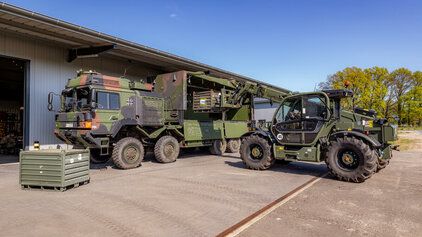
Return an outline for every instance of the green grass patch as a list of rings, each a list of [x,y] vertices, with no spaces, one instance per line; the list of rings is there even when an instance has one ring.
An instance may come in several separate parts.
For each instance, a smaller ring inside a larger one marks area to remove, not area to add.
[[[408,126],[401,126],[400,125],[399,130],[407,131],[422,130],[422,126],[414,126],[416,127]]]

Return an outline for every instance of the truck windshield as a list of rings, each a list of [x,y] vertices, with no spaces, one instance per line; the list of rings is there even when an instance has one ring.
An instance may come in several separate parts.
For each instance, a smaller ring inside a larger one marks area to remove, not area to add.
[[[79,111],[83,110],[90,109],[90,90],[87,88],[81,88],[77,89],[65,90],[62,93],[62,100],[63,109],[65,112],[74,111]]]

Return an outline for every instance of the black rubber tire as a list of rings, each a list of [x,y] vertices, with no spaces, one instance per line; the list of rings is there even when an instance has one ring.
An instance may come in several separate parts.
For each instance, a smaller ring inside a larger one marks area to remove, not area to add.
[[[377,168],[376,172],[378,172],[383,169],[388,165],[390,161],[389,159],[387,160],[379,158],[378,157],[377,164]]]
[[[226,152],[229,153],[239,153],[240,149],[241,141],[240,139],[230,139],[227,143],[227,147]]]
[[[98,149],[90,149],[90,159],[91,163],[96,164],[100,164],[108,162],[111,158],[111,156],[109,155],[100,155],[100,150]]]
[[[145,151],[142,143],[138,139],[131,137],[127,137],[118,141],[114,147],[112,154],[112,158],[113,162],[118,168],[125,169],[130,169],[135,168],[140,166],[143,159],[144,159]]]
[[[164,136],[159,139],[155,145],[154,150],[155,157],[158,162],[163,163],[168,163],[175,162],[179,155],[180,151],[180,147],[179,143],[176,138],[175,138],[171,136]]]
[[[337,179],[346,181],[359,183],[364,181],[369,178],[375,173],[377,166],[377,160],[378,158],[375,151],[368,145],[361,140],[353,137],[342,137],[335,140],[331,142],[326,153],[325,161],[329,170]],[[339,153],[344,151],[351,152],[357,156],[356,159],[357,161],[356,168],[347,169],[341,166],[341,162],[339,158]]]
[[[265,170],[269,168],[274,164],[275,160],[273,156],[271,151],[271,147],[268,141],[264,138],[256,135],[252,135],[247,137],[243,139],[241,144],[240,151],[241,158],[246,167],[250,169],[259,170]],[[254,148],[258,149],[261,154],[258,158],[254,158],[251,153]]]
[[[211,154],[220,156],[223,155],[226,150],[227,146],[227,144],[226,140],[214,140],[212,145],[209,149]]]

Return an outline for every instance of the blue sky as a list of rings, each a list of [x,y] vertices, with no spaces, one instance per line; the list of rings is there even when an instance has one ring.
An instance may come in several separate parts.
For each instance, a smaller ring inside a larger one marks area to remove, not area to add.
[[[333,0],[251,1],[247,0],[171,1],[167,0],[145,1],[93,1],[35,0],[27,1],[14,0],[5,2],[31,10],[152,47],[218,67],[296,91],[312,91],[317,83],[325,80],[330,74],[349,66],[369,67],[382,66],[392,70],[402,66],[413,70],[422,70],[422,1],[412,0]]]

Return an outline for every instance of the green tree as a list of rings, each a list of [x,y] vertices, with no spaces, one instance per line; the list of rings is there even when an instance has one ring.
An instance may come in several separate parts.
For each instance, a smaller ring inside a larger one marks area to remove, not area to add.
[[[400,120],[399,124],[401,124],[401,122],[404,117],[403,111],[403,107],[405,100],[404,96],[409,92],[414,84],[414,80],[413,73],[409,70],[405,68],[399,68],[390,73],[390,79],[392,96],[397,104],[397,114],[400,118]]]
[[[367,102],[364,107],[370,109],[372,108],[376,108],[379,115],[383,117],[386,116],[386,110],[389,93],[389,73],[386,68],[380,67],[375,66],[375,67],[364,69],[364,71],[370,78],[370,82],[365,90],[365,96],[367,96]]]
[[[413,73],[412,79],[411,88],[403,97],[403,120],[408,124],[414,126],[416,125],[421,126],[422,124],[422,72],[417,71]]]
[[[389,73],[387,69],[382,67],[375,67],[363,69],[356,67],[348,67],[328,77],[326,81],[319,84],[320,89],[325,89],[330,88],[337,89],[344,88],[345,82],[349,82],[350,86],[348,88],[354,92],[354,103],[345,100],[344,105],[346,109],[352,109],[352,107],[360,107],[366,109],[376,109],[379,117],[391,118],[394,114],[399,116],[401,123],[416,124],[422,125],[422,72],[418,71],[413,73],[409,70],[405,68],[400,68]]]
[[[344,106],[348,109],[352,109],[353,106],[356,106],[364,108],[368,105],[370,100],[369,98],[370,92],[367,88],[371,85],[371,79],[369,75],[364,72],[361,68],[355,67],[348,67],[343,70],[336,73],[328,78],[328,84],[330,84],[333,89],[337,89],[344,88],[345,83],[348,82],[350,83],[348,89],[352,90],[354,94],[354,101],[345,101]]]

